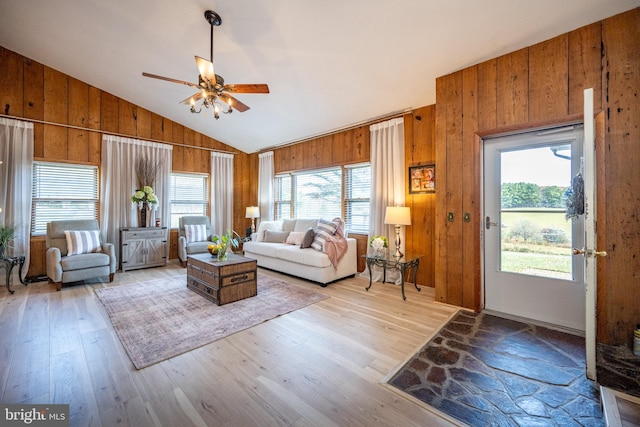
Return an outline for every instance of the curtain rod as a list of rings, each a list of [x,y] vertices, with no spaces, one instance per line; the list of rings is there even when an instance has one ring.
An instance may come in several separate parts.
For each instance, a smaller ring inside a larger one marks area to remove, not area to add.
[[[43,124],[57,126],[77,130],[99,133],[114,136],[137,139],[152,142],[157,142],[172,145],[198,149],[214,152],[236,155],[237,153],[221,150],[203,147],[193,146],[181,143],[171,142],[154,139],[135,136],[117,133],[77,126],[40,120],[27,118],[1,114],[0,117]]]
[[[413,108],[407,108],[407,109],[380,116],[349,125],[326,132],[309,136],[300,140],[292,141],[280,145],[276,145],[260,150],[259,153],[261,153],[302,143],[315,139],[336,134],[357,128],[368,124],[371,125],[384,120],[389,120],[395,118],[402,117],[405,115],[413,112]]]

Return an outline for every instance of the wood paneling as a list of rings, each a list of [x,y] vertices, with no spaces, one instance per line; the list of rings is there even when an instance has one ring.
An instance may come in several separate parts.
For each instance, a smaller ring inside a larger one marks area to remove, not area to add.
[[[602,106],[601,72],[602,62],[601,23],[599,22],[576,30],[569,33],[569,56],[568,67],[569,75],[568,79],[569,83],[569,114],[575,114],[582,113],[583,109],[583,93],[586,88],[594,88],[594,107],[596,111],[600,110]]]
[[[568,115],[568,36],[566,34],[532,46],[529,50],[529,115],[528,120],[532,122],[547,120]]]
[[[640,189],[640,93],[640,7],[627,13],[604,20],[602,26],[602,42],[605,52],[605,57],[603,97],[607,121],[605,170],[606,202],[606,243],[607,259],[599,259],[599,264],[607,264],[605,280],[598,285],[604,288],[602,307],[606,313],[607,325],[600,329],[599,341],[615,345],[631,345],[633,331],[640,318],[640,293],[638,289],[640,267]]]
[[[68,124],[68,76],[61,73],[48,67],[44,67],[44,120],[50,122]],[[53,125],[44,125],[44,157],[50,160],[63,160],[67,159],[68,153],[68,131],[66,128]]]
[[[462,114],[463,118],[462,125],[462,147],[461,151],[462,165],[460,180],[462,184],[462,217],[458,219],[462,222],[463,233],[462,238],[462,257],[463,261],[462,274],[462,306],[479,310],[479,290],[477,284],[480,278],[480,259],[479,252],[475,249],[479,247],[480,195],[480,183],[479,142],[476,136],[478,125],[478,67],[470,67],[462,71]]]
[[[23,116],[24,112],[23,106],[24,102],[23,64],[23,58],[15,53],[6,49],[0,47],[0,62],[2,65],[2,71],[3,75],[0,79],[0,113],[7,115]]]
[[[528,49],[523,49],[497,58],[496,73],[497,71],[496,106],[497,123],[498,127],[505,127],[520,123],[526,123],[528,119],[529,100],[528,71]]]
[[[407,183],[406,205],[411,208],[412,225],[407,227],[406,234],[406,247],[408,252],[425,255],[420,262],[418,273],[417,282],[426,286],[433,287],[435,282],[434,272],[435,256],[434,244],[435,204],[435,194],[431,193],[419,194],[408,194],[409,185]],[[405,130],[405,167],[435,163],[435,104],[414,110],[412,114],[408,114],[404,116]]]
[[[89,86],[77,79],[69,78],[69,125],[80,127],[88,127],[90,102],[89,101]],[[83,162],[87,162],[89,157],[89,131],[73,129],[68,129],[68,141],[70,149],[68,155],[68,159],[72,161]]]

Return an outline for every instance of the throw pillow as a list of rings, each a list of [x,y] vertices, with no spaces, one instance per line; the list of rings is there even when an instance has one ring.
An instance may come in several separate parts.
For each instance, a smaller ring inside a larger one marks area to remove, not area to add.
[[[264,241],[265,231],[268,230],[282,231],[282,221],[260,221],[257,231],[257,241],[259,242]]]
[[[312,248],[318,251],[323,251],[324,245],[328,237],[333,236],[337,229],[337,224],[334,222],[320,219],[316,228],[315,233],[314,239],[311,245]]]
[[[304,249],[305,248],[309,248],[313,242],[315,233],[313,228],[309,227],[305,233],[301,245],[300,243],[300,248]]]
[[[285,231],[278,231],[266,230],[265,233],[264,242],[271,243],[284,243],[287,238],[289,234],[289,232]]]
[[[85,230],[81,231],[71,230],[65,230],[64,232],[66,237],[67,245],[67,256],[90,253],[102,252],[102,247],[100,243],[100,230]]]
[[[190,225],[184,225],[185,231],[185,235],[187,243],[207,241],[208,237],[205,224],[194,224]]]
[[[295,245],[301,245],[303,240],[306,233],[307,232],[301,231],[303,232],[290,232],[289,235],[286,240],[285,243]]]

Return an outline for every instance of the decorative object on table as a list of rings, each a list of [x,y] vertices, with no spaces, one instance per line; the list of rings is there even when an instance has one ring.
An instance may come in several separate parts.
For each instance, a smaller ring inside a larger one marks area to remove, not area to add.
[[[136,177],[138,186],[131,198],[132,203],[137,204],[138,210],[138,219],[139,227],[148,227],[152,224],[150,216],[151,211],[155,211],[158,203],[158,199],[153,189],[157,174],[161,166],[161,162],[155,162],[146,157],[142,157],[137,162],[135,168]]]
[[[384,223],[394,225],[396,234],[395,240],[395,244],[396,248],[394,255],[396,257],[401,257],[404,255],[400,250],[401,241],[400,236],[400,227],[403,225],[411,225],[410,207],[401,207],[397,206],[395,207],[387,207],[386,210]]]
[[[245,217],[247,218],[251,218],[251,232],[254,233],[256,232],[255,222],[255,218],[259,218],[260,214],[259,207],[255,206],[248,206],[250,207],[246,207],[246,213]]]
[[[435,193],[435,164],[429,164],[431,165],[415,166],[409,166],[409,194],[426,193]]]
[[[572,178],[572,182],[570,187],[568,187],[565,193],[566,201],[566,212],[565,217],[567,220],[572,219],[576,219],[585,212],[584,205],[584,180],[581,173],[579,173]]]
[[[238,248],[239,246],[240,237],[236,231],[232,230],[227,230],[227,232],[221,236],[215,235],[212,237],[213,245],[217,249],[216,254],[219,261],[227,260],[228,256],[228,251],[230,248]],[[208,250],[214,255],[213,254],[212,250]]]
[[[15,236],[16,227],[12,225],[5,224],[5,225],[0,226],[0,259],[6,258],[6,250],[12,246],[10,246]]]
[[[384,254],[384,248],[388,248],[388,239],[384,236],[372,236],[369,241],[369,245],[374,251],[375,257],[382,257]]]

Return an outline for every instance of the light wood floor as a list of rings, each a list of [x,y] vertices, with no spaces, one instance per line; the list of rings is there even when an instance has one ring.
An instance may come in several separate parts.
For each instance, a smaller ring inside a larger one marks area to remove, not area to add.
[[[457,308],[434,302],[434,288],[424,288],[418,293],[412,285],[406,286],[407,300],[402,302],[399,287],[375,282],[370,292],[363,290],[369,280],[358,277],[331,284],[326,288],[266,270],[259,272],[328,294],[331,298],[282,316],[174,358],[140,370],[134,369],[93,289],[187,274],[174,260],[167,267],[117,273],[114,283],[95,282],[66,287],[59,292],[45,281],[24,286],[14,278],[15,295],[9,295],[4,286],[0,291],[0,393],[2,403],[70,403],[72,426],[262,426],[283,425],[306,426],[449,426],[455,423],[385,385],[386,380],[448,320]]]

